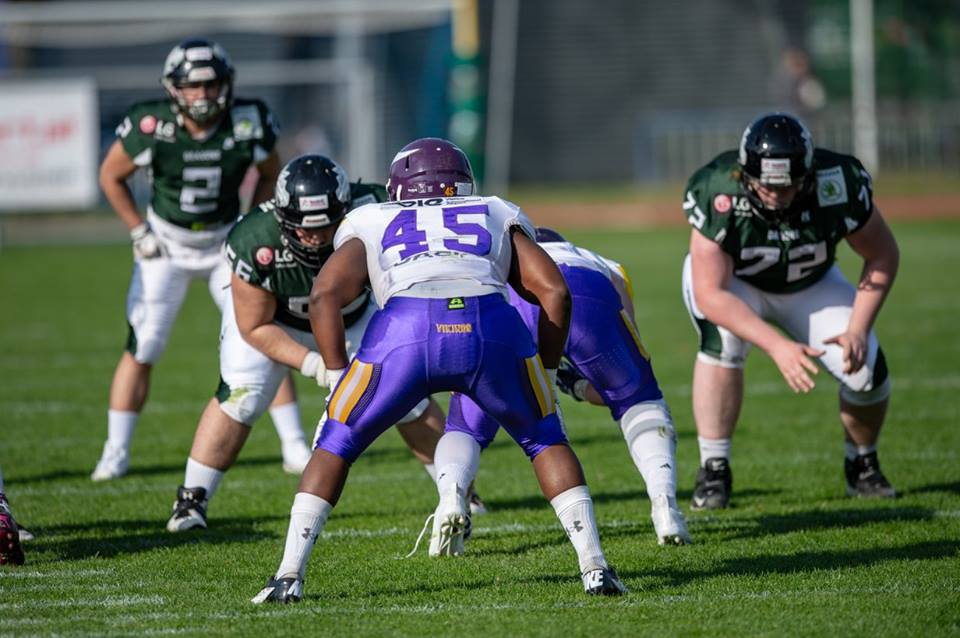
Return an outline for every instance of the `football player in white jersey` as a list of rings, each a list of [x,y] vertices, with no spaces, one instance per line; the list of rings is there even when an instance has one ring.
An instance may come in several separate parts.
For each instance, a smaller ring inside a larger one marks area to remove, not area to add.
[[[653,372],[649,356],[640,339],[634,317],[632,288],[623,266],[568,242],[555,230],[537,227],[537,241],[559,267],[573,299],[570,329],[564,348],[565,360],[558,372],[558,387],[575,398],[608,407],[614,420],[619,423],[631,457],[642,476],[651,501],[651,516],[659,545],[680,545],[692,542],[685,520],[676,502],[676,435],[670,412]],[[500,425],[468,397],[456,392],[451,401],[446,431],[480,432],[480,447],[490,445]],[[511,290],[510,303],[516,308],[532,335],[536,338],[541,309]]]
[[[570,294],[556,265],[534,240],[534,229],[524,213],[514,205],[495,197],[475,197],[472,171],[464,152],[446,140],[427,138],[410,143],[394,157],[387,186],[391,203],[364,206],[349,213],[335,236],[335,250],[314,283],[309,306],[311,325],[333,389],[327,408],[327,420],[294,500],[286,543],[280,566],[252,602],[291,602],[302,598],[304,573],[313,546],[343,488],[351,464],[380,434],[432,392],[456,391],[465,394],[498,420],[529,456],[542,488],[576,550],[584,589],[588,594],[617,595],[626,591],[601,549],[592,503],[578,459],[568,445],[555,404],[554,381],[570,319]],[[470,516],[465,496],[481,450],[474,434],[447,431],[438,444],[436,454],[440,503],[435,512],[431,555],[455,555],[463,552],[463,540]],[[355,358],[347,361],[341,308],[369,283],[381,309],[371,320]],[[542,309],[538,332],[540,352],[516,310],[507,302],[507,284]]]

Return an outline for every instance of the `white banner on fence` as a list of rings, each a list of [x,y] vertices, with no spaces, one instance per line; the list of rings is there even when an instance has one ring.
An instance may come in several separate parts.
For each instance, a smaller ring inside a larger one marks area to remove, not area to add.
[[[99,122],[96,87],[92,81],[79,79],[0,82],[0,212],[86,208],[95,204],[98,198],[97,163],[99,152]]]

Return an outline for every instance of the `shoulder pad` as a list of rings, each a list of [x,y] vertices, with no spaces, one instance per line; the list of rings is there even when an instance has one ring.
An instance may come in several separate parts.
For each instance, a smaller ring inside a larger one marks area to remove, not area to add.
[[[257,103],[253,102],[234,105],[230,111],[231,120],[233,125],[233,136],[236,141],[242,141],[260,139],[264,138],[264,123]]]

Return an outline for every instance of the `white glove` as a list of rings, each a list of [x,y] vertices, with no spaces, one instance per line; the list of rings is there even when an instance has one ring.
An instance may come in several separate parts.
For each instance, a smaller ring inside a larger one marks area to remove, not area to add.
[[[332,391],[335,389],[341,378],[346,371],[346,367],[342,369],[332,370],[326,370],[326,384],[328,388]]]
[[[326,387],[326,375],[327,371],[322,358],[320,354],[314,351],[309,351],[304,358],[300,368],[300,371],[304,376],[315,379],[320,387]]]
[[[133,250],[135,255],[143,259],[151,259],[161,256],[162,252],[162,245],[158,237],[153,233],[148,224],[144,222],[134,228],[130,232],[130,236],[133,243]]]
[[[547,376],[551,383],[555,387],[557,383],[557,376],[558,372],[557,368],[550,369],[548,368],[544,368]]]

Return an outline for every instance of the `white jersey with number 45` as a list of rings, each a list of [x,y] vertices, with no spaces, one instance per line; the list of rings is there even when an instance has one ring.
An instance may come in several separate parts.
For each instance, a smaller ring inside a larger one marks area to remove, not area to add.
[[[516,225],[530,238],[534,238],[534,230],[529,218],[514,204],[496,197],[453,197],[449,198],[429,198],[365,205],[350,212],[341,224],[334,239],[334,247],[338,248],[354,237],[360,239],[365,245],[369,278],[377,304],[382,308],[393,295],[435,298],[482,295],[497,292],[505,295],[512,255],[510,229]]]

